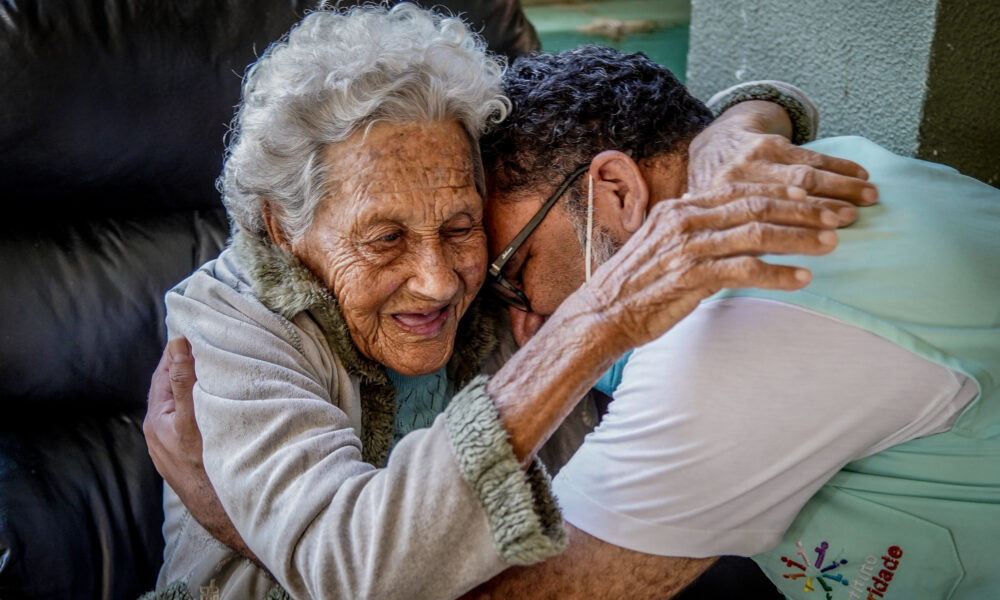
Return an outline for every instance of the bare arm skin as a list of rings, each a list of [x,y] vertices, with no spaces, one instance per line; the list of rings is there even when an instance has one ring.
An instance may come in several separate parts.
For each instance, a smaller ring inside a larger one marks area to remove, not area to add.
[[[671,280],[663,290],[673,294],[651,311],[638,308],[646,302],[641,295],[650,292],[649,299],[659,292],[629,290],[638,304],[624,319],[638,321],[658,310],[661,320],[641,334],[620,336],[600,305],[613,306],[621,317],[623,297],[601,298],[601,289],[582,289],[568,299],[537,335],[491,380],[489,390],[508,429],[516,454],[526,463],[597,377],[580,378],[581,372],[602,373],[623,351],[651,340],[650,331],[664,332],[698,303],[722,287],[773,287],[793,290],[788,270],[783,281],[763,264],[745,255],[738,266],[720,254],[712,258],[698,256],[698,267],[682,275],[673,259],[659,263]],[[765,101],[749,101],[734,105],[691,142],[688,172],[688,192],[729,200],[754,194],[802,200],[838,214],[837,226],[849,225],[856,217],[855,205],[868,205],[877,201],[877,189],[867,181],[868,173],[854,162],[820,154],[790,143],[792,124],[783,107]],[[737,225],[731,222],[683,221],[693,214],[676,210],[689,208],[680,199],[658,207],[672,222],[641,243],[648,249],[656,246],[656,240],[677,240],[678,258],[692,249],[683,236],[700,237],[708,230]],[[648,255],[629,266],[604,269],[605,274],[622,280],[603,282],[622,293],[624,278],[641,265]],[[777,231],[757,222],[749,235],[757,242]],[[622,265],[628,249],[648,227],[636,234],[608,265]],[[525,393],[538,399],[573,398],[570,404],[522,402]],[[768,201],[729,205],[726,210],[758,211]],[[793,193],[776,188],[734,187],[749,182],[796,187]],[[597,305],[585,308],[587,294],[597,293]],[[765,216],[761,221],[800,226],[794,219],[772,221]],[[713,242],[723,244],[736,238],[718,234]],[[772,252],[812,253],[802,248]],[[718,286],[717,278],[732,278]],[[616,349],[616,343],[626,340],[626,346]],[[611,325],[611,330],[600,329],[602,325]],[[535,374],[546,373],[544,381]],[[693,234],[700,226],[707,229]],[[709,274],[710,265],[718,269]]]
[[[527,567],[513,567],[463,596],[463,600],[497,600],[511,598],[529,598],[539,600],[587,599],[592,600],[617,600],[623,598],[634,600],[664,600],[677,594],[704,572],[717,559],[713,558],[696,559],[677,557],[665,557],[641,553],[609,544],[567,524],[569,544],[565,552],[540,564]]]

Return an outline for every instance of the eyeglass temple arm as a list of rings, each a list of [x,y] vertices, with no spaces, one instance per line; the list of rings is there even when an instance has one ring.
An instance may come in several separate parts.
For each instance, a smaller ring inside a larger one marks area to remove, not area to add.
[[[573,183],[577,177],[588,169],[590,165],[586,164],[579,167],[567,177],[556,191],[504,249],[497,258],[490,266],[489,270],[490,276],[497,276],[516,249],[520,247],[556,203]]]

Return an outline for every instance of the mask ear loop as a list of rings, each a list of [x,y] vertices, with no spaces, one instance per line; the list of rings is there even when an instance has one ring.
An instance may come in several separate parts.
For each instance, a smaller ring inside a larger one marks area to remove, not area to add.
[[[593,179],[592,175],[588,174],[588,199],[587,222],[587,229],[585,249],[585,271],[586,281],[589,281],[591,274],[591,254],[592,242],[593,220]]]

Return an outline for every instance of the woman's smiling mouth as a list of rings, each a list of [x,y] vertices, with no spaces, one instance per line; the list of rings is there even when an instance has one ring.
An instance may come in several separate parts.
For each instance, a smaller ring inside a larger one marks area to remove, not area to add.
[[[447,320],[450,311],[448,304],[444,306],[425,312],[395,313],[391,315],[398,327],[417,335],[430,337],[435,336],[440,332]]]

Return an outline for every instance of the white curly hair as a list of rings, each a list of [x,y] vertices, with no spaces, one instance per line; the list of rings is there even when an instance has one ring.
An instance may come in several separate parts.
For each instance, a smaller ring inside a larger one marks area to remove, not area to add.
[[[262,215],[262,200],[271,202],[283,234],[294,243],[307,231],[325,189],[324,149],[379,120],[404,124],[453,119],[461,123],[470,136],[475,165],[480,165],[476,142],[487,127],[504,119],[511,105],[502,93],[501,79],[506,66],[505,59],[487,53],[485,42],[458,18],[438,14],[404,2],[392,8],[378,5],[355,6],[347,10],[322,10],[309,14],[284,38],[272,44],[248,71],[243,81],[243,98],[232,126],[223,171],[217,183],[233,225],[264,240],[268,238]]]

